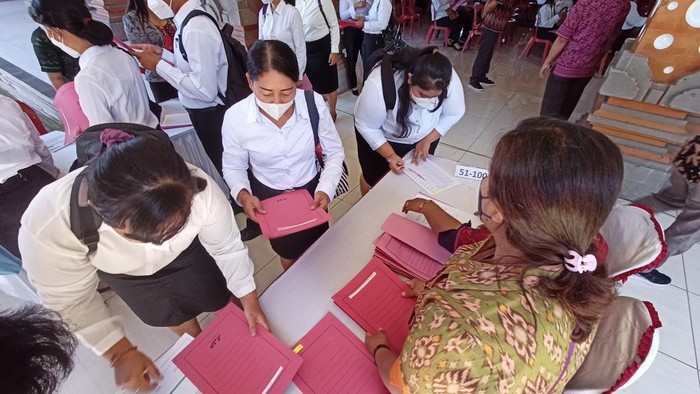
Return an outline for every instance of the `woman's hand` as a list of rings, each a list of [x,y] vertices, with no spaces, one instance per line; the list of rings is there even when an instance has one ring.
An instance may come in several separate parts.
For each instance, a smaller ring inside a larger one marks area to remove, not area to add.
[[[402,212],[405,213],[413,212],[422,213],[421,211],[430,200],[428,200],[421,198],[413,198],[415,199],[410,199],[406,201],[402,209]]]
[[[391,171],[397,174],[401,173],[404,169],[404,163],[402,158],[395,154],[392,154],[387,160],[389,167]]]
[[[374,334],[366,333],[365,343],[366,347],[370,354],[373,354],[376,347],[380,345],[384,345],[389,346],[388,339],[387,335],[382,328],[378,328],[380,329]]]
[[[132,391],[149,392],[156,388],[158,380],[162,379],[162,376],[150,358],[137,350],[128,350],[133,346],[125,337],[107,351],[104,356],[114,362],[113,366],[114,370],[115,382],[118,387],[124,388]]]
[[[425,286],[426,282],[418,279],[412,279],[407,282],[410,288],[408,291],[402,292],[402,296],[408,298],[415,298],[419,296]]]
[[[412,164],[418,165],[421,160],[426,161],[429,154],[430,144],[431,146],[432,141],[427,140],[427,138],[423,138],[416,144],[413,155],[412,160]]]
[[[158,55],[162,55],[162,48],[158,46],[150,44],[131,44],[130,46],[131,48],[143,53],[146,52],[154,53]]]
[[[329,57],[328,63],[332,66],[338,64],[340,60],[340,54],[338,53],[331,53]]]
[[[257,223],[257,213],[265,214],[266,212],[262,207],[259,199],[256,197],[250,194],[247,190],[243,189],[238,195],[238,202],[239,200],[246,216]]]
[[[545,78],[545,75],[550,71],[551,67],[551,62],[545,61],[542,65],[540,71],[540,78]]]
[[[259,304],[257,293],[253,291],[240,299],[242,304],[245,316],[248,323],[251,336],[256,336],[256,325],[260,324],[265,330],[270,331],[270,329],[265,316]]]
[[[355,22],[357,28],[362,29],[363,29],[365,22],[365,18],[363,17],[358,17],[356,21]]]
[[[161,54],[153,52],[139,52],[131,51],[129,54],[137,58],[142,67],[147,70],[154,71],[161,59]]]
[[[320,208],[327,211],[328,209],[329,201],[329,197],[325,192],[321,191],[317,191],[314,196],[314,202],[310,208],[313,210],[319,208]]]
[[[359,1],[355,3],[354,4],[354,8],[357,9],[364,8],[367,4],[364,0],[363,1]]]

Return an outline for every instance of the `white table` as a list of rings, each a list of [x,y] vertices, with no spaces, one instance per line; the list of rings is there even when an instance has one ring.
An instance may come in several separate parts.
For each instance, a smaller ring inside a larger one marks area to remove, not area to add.
[[[372,241],[382,233],[380,227],[390,213],[400,213],[405,200],[412,198],[419,192],[426,193],[406,175],[397,175],[390,173],[375,186],[372,191],[357,203],[333,226],[285,273],[268,288],[259,299],[272,331],[282,342],[290,346],[303,337],[329,310],[357,335],[364,340],[364,331],[332,302],[331,297],[353,278],[372,259],[374,247]],[[460,184],[431,197],[470,213],[476,211],[479,182],[458,178]],[[438,165],[449,174],[453,174],[456,163],[445,159],[433,158]],[[297,392],[296,387],[290,387],[289,392]]]

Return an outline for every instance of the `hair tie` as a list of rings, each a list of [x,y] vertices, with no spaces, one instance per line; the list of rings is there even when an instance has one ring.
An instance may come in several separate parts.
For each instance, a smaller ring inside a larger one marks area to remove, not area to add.
[[[111,147],[112,145],[128,141],[134,138],[133,135],[121,130],[113,129],[105,129],[100,135],[100,139],[103,145],[107,148]]]
[[[597,259],[593,254],[589,254],[582,256],[578,253],[572,250],[569,250],[570,258],[564,258],[564,264],[567,269],[572,272],[576,272],[580,274],[586,272],[590,272],[594,271],[597,267]]]
[[[435,47],[432,52],[432,54],[436,54],[439,53],[439,48]]]
[[[87,26],[92,20],[92,18],[84,18],[83,21],[84,25]]]

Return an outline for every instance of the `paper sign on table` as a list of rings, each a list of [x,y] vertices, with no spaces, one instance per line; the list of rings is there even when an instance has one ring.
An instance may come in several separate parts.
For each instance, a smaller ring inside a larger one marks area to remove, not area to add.
[[[395,271],[409,278],[416,278],[427,281],[432,278],[443,268],[443,264],[439,263],[435,260],[386,233],[383,233],[375,242],[375,255],[381,259]]]
[[[305,394],[314,393],[343,393],[382,394],[387,392],[371,354],[367,350],[363,342],[333,315],[329,313],[309,332],[296,344],[292,347],[304,361],[293,381],[298,388]]]
[[[327,223],[331,218],[329,214],[323,209],[309,209],[313,204],[313,200],[307,190],[301,189],[280,195],[261,201],[262,208],[267,212],[264,214],[257,213],[257,217],[263,234],[267,239],[273,239],[295,233]]]
[[[160,125],[162,129],[170,129],[183,127],[187,127],[192,125],[191,119],[187,113],[171,113],[167,114],[163,114]]]
[[[177,355],[173,361],[203,394],[226,393],[283,393],[302,363],[301,359],[269,332],[258,326],[256,336],[251,336],[244,313],[233,304],[229,304],[226,308],[219,312],[213,322],[189,345]]]
[[[185,332],[173,346],[157,359],[153,362],[164,378],[159,382],[157,387],[154,392],[156,394],[196,394],[199,392],[196,388],[185,376],[173,362],[173,358],[177,356],[180,352],[195,339]]]
[[[415,151],[411,151],[404,159],[404,172],[415,182],[430,194],[436,194],[452,187],[459,183],[450,175],[437,166],[432,160],[432,156],[428,156],[427,160],[420,160],[418,165],[412,164],[412,158]]]
[[[373,258],[346,286],[333,296],[334,302],[359,325],[368,332],[373,333],[382,327],[388,336],[390,345],[395,351],[400,352],[409,332],[409,322],[415,306],[415,299],[403,297],[402,292],[408,291],[409,287],[379,259]]]
[[[444,263],[451,257],[451,253],[439,245],[438,240],[438,235],[431,229],[410,220],[402,216],[392,213],[383,224],[381,228],[384,232],[399,240],[440,263]]]
[[[480,181],[488,176],[488,170],[475,167],[466,166],[460,165],[456,165],[455,170],[454,176],[474,180]]]

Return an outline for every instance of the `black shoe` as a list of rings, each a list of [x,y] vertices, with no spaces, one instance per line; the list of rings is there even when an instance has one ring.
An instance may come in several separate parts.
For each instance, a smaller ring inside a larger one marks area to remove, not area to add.
[[[359,91],[356,87],[355,89],[351,89],[351,93],[355,96],[359,96]]]
[[[483,92],[484,89],[480,82],[470,82],[469,85],[470,88],[478,92]]]
[[[463,49],[463,45],[457,41],[453,41],[451,40],[448,45],[456,50],[460,51]]]
[[[242,241],[244,242],[249,241],[256,238],[262,234],[260,228],[258,227],[254,229],[249,228],[251,227],[247,227],[240,231]]]
[[[485,78],[480,81],[481,84],[487,86],[491,86],[495,85],[495,82],[487,78]]]
[[[647,280],[651,285],[660,286],[665,286],[671,284],[671,278],[655,269],[651,271],[638,273],[637,275]]]

